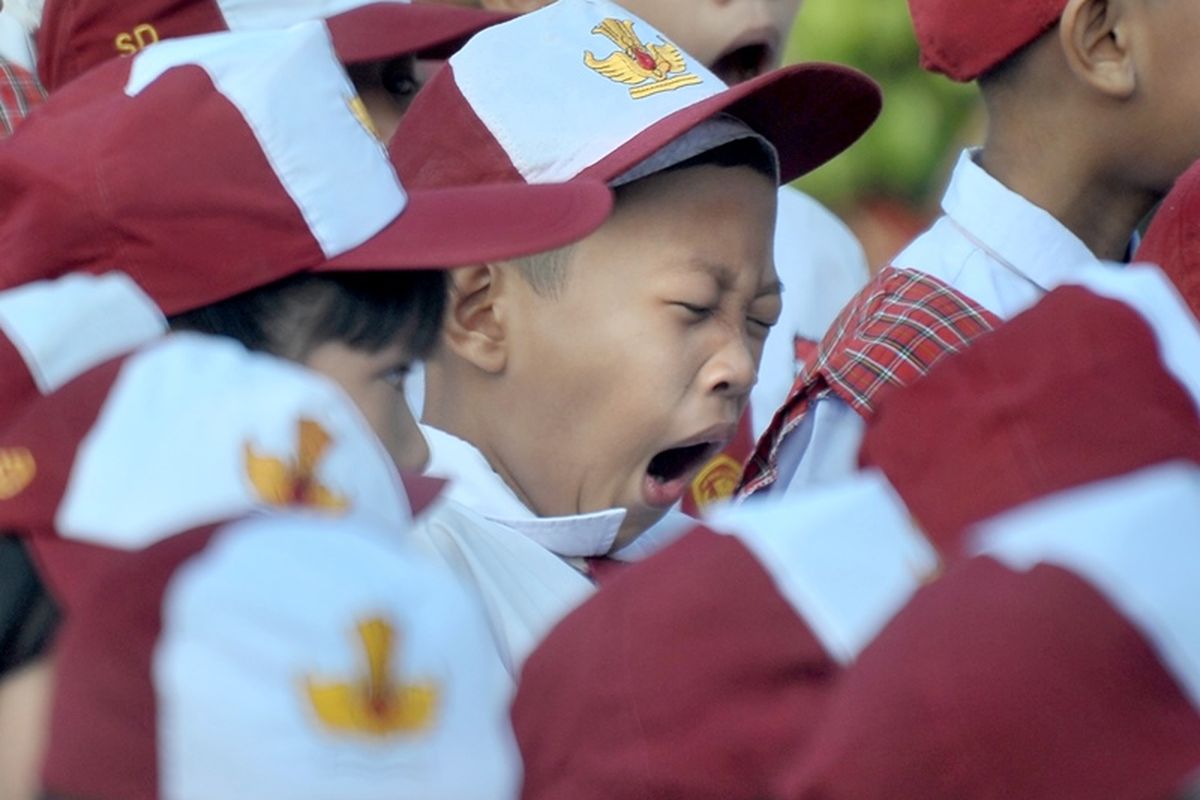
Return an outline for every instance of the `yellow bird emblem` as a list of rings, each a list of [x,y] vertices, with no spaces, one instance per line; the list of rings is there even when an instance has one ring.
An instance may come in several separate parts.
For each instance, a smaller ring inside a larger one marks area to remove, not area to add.
[[[645,44],[634,31],[634,22],[630,20],[618,20],[609,18],[597,25],[591,33],[606,36],[621,49],[604,59],[597,59],[590,50],[584,52],[584,62],[587,67],[615,82],[631,85],[630,94],[634,99],[641,99],[656,94],[702,83],[702,78],[688,71],[684,53],[675,46],[665,41],[660,44]]]
[[[691,489],[697,508],[702,510],[716,503],[730,499],[734,494],[743,472],[741,464],[728,455],[720,454],[706,465],[693,481]]]
[[[29,449],[22,447],[14,448],[0,448],[0,500],[6,500],[16,497],[29,486],[36,474],[36,462],[33,455]]]
[[[317,468],[332,443],[332,438],[316,421],[302,418],[298,424],[298,447],[295,459],[287,460],[259,454],[249,442],[244,445],[244,457],[247,474],[251,484],[262,502],[275,507],[303,507],[334,511],[342,511],[349,507],[349,501],[323,485],[317,477]]]
[[[366,657],[366,674],[347,682],[320,683],[311,679],[306,680],[306,692],[320,722],[327,728],[337,733],[381,737],[422,732],[433,724],[439,701],[439,690],[433,682],[411,683],[399,682],[393,678],[393,659],[396,636],[394,629],[384,619],[374,618],[358,624],[357,633]]]

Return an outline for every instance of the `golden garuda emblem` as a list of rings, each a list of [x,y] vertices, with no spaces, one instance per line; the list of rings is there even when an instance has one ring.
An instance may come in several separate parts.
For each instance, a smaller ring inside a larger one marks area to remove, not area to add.
[[[365,659],[364,672],[347,680],[320,682],[309,678],[306,682],[306,693],[320,723],[333,732],[377,738],[425,732],[434,724],[441,694],[433,682],[405,682],[394,678],[397,643],[396,633],[392,626],[379,617],[363,621],[357,627],[357,634]]]
[[[0,500],[7,500],[15,497],[25,490],[32,481],[36,473],[36,463],[33,455],[26,447],[0,448]]]
[[[264,504],[279,507],[297,507],[339,512],[348,509],[348,500],[325,486],[317,477],[318,467],[332,444],[332,438],[318,422],[302,418],[298,423],[298,448],[294,458],[278,458],[260,453],[249,443],[244,444],[244,458],[247,475],[255,492]]]
[[[631,85],[629,92],[634,99],[642,99],[656,94],[703,83],[699,76],[689,72],[683,52],[665,40],[660,44],[645,44],[634,31],[634,21],[610,19],[605,20],[593,29],[591,33],[603,35],[616,44],[619,50],[606,58],[598,59],[589,51],[584,52],[584,62],[586,66],[613,81]]]

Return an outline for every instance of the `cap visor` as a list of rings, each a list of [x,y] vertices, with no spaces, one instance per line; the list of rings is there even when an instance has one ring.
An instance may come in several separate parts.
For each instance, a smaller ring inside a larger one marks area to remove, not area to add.
[[[413,54],[428,58],[445,58],[452,54],[474,34],[491,26],[511,19],[514,15],[461,7],[416,3],[381,2],[362,6],[326,19],[338,58],[344,63],[358,63],[382,60]]]
[[[838,65],[813,63],[783,68],[730,88],[710,98],[682,109],[654,124],[618,150],[582,172],[580,177],[610,181],[623,174],[690,129],[722,111],[737,117],[773,144],[779,153],[782,183],[790,182],[827,162],[857,141],[876,119],[882,107],[882,95],[875,81],[852,69]]]
[[[426,269],[445,268],[515,258],[551,250],[577,241],[598,228],[611,212],[613,200],[609,189],[603,183],[581,180],[562,184],[531,185],[516,183],[474,187],[410,191],[405,211],[371,240],[315,268],[319,271]]]

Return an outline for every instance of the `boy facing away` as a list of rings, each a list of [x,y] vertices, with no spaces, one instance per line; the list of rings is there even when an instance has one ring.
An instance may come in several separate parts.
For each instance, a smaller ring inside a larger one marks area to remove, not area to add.
[[[876,393],[885,386],[911,383],[945,353],[963,349],[976,337],[1023,310],[1078,269],[1099,259],[1125,261],[1134,229],[1200,150],[1200,139],[1192,122],[1197,106],[1194,77],[1200,70],[1200,60],[1189,42],[1200,30],[1200,10],[1191,4],[1158,0],[977,3],[967,6],[942,0],[909,0],[925,67],[959,81],[978,81],[991,119],[984,148],[963,153],[943,201],[944,216],[904,251],[846,307],[822,343],[817,361],[800,376],[748,465],[741,493],[823,482],[855,470],[865,420],[874,412]]]

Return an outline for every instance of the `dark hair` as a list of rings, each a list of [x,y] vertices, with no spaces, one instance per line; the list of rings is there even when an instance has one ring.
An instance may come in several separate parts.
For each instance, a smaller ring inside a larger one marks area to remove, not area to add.
[[[251,349],[298,361],[326,342],[340,342],[351,348],[374,353],[403,339],[412,358],[426,358],[436,346],[446,302],[447,282],[443,271],[389,271],[381,272],[303,273],[170,318],[170,328],[231,337]]]

